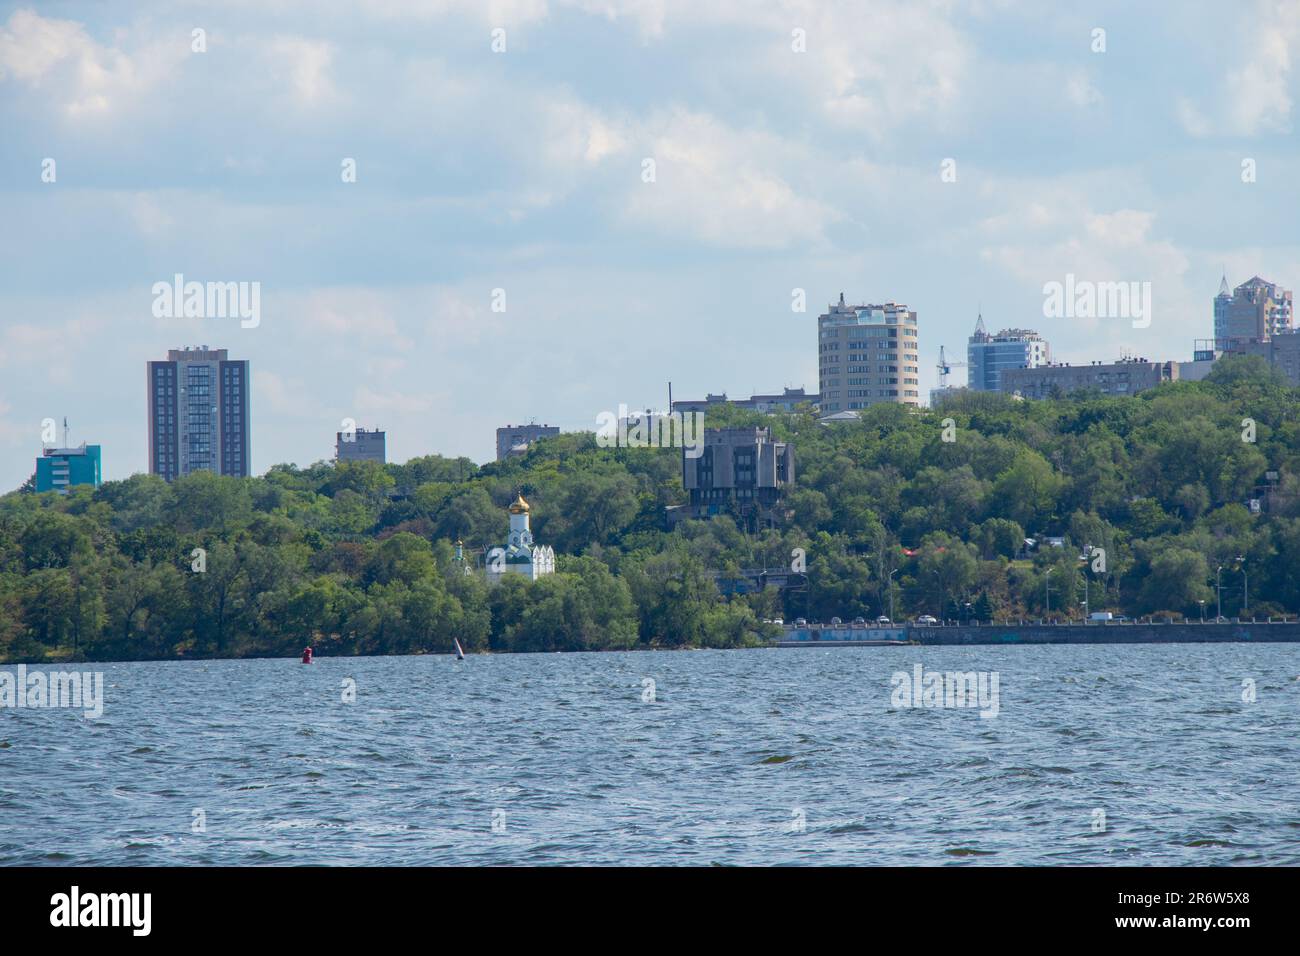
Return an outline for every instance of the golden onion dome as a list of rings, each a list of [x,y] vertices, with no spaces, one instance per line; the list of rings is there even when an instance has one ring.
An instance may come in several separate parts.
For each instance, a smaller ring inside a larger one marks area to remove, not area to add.
[[[527,514],[530,510],[530,506],[520,493],[516,499],[509,507],[510,514]]]

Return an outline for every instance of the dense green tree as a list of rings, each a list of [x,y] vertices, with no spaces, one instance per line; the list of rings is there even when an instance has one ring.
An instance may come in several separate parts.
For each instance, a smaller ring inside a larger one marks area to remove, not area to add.
[[[666,525],[665,508],[685,502],[678,450],[599,448],[591,433],[569,433],[537,442],[525,455],[485,464],[431,455],[396,466],[367,463],[276,465],[260,478],[236,479],[198,473],[170,483],[145,474],[61,495],[21,489],[0,498],[0,660],[290,654],[311,643],[324,654],[441,652],[456,638],[466,649],[528,650],[745,645],[772,632],[762,619],[873,617],[891,610],[900,619],[924,613],[1004,619],[1057,615],[1078,617],[1084,608],[1197,615],[1221,577],[1225,614],[1243,610],[1247,575],[1251,614],[1300,612],[1300,394],[1257,360],[1228,358],[1203,382],[1174,382],[1129,398],[1082,392],[1050,401],[1015,401],[1000,395],[957,394],[938,412],[885,405],[868,408],[857,422],[822,424],[808,411],[767,416],[734,407],[710,411],[710,426],[764,426],[794,446],[797,479],[768,526],[724,517]],[[480,572],[486,551],[505,542],[508,505],[519,492],[530,501],[533,534],[558,552],[558,573],[535,582],[514,576],[490,586]],[[207,554],[196,570],[195,548]]]

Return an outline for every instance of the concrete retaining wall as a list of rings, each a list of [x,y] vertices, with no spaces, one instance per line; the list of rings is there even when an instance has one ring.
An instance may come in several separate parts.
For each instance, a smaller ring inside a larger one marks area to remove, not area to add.
[[[890,628],[858,628],[786,627],[781,645],[810,646],[850,645],[865,641],[914,641],[925,645],[1015,644],[1088,644],[1247,642],[1300,642],[1300,622],[1292,621],[1284,623],[1190,623],[1186,624],[1098,623],[1085,625],[993,624],[932,627],[908,625]]]

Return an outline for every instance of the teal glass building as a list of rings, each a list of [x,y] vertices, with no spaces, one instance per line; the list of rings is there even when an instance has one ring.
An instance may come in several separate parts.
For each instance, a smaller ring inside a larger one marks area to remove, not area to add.
[[[101,484],[101,446],[84,444],[76,448],[46,448],[36,462],[36,492],[54,491],[65,494],[71,486],[86,485],[97,487]]]

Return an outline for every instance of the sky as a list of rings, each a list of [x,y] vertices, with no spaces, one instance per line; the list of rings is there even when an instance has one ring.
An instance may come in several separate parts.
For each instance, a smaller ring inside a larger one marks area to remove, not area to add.
[[[147,470],[146,363],[184,345],[221,347],[252,365],[252,470],[330,459],[342,419],[387,430],[390,462],[433,453],[491,460],[496,426],[533,421],[592,431],[601,411],[665,405],[669,380],[676,398],[817,388],[816,316],[832,301],[905,303],[919,314],[922,396],[935,386],[939,346],[958,359],[980,311],[988,328],[1037,328],[1060,360],[1191,359],[1194,339],[1208,337],[1221,274],[1234,286],[1257,273],[1290,289],[1300,280],[1295,99],[1300,92],[1300,1],[1114,3],[689,0],[257,0],[103,2],[0,3],[0,492],[16,488],[34,472],[44,418],[69,419],[71,441],[101,444],[106,480]],[[1151,283],[1151,324],[1120,318],[1045,317],[1043,285],[1066,278]],[[155,282],[258,282],[259,318],[155,316]]]

